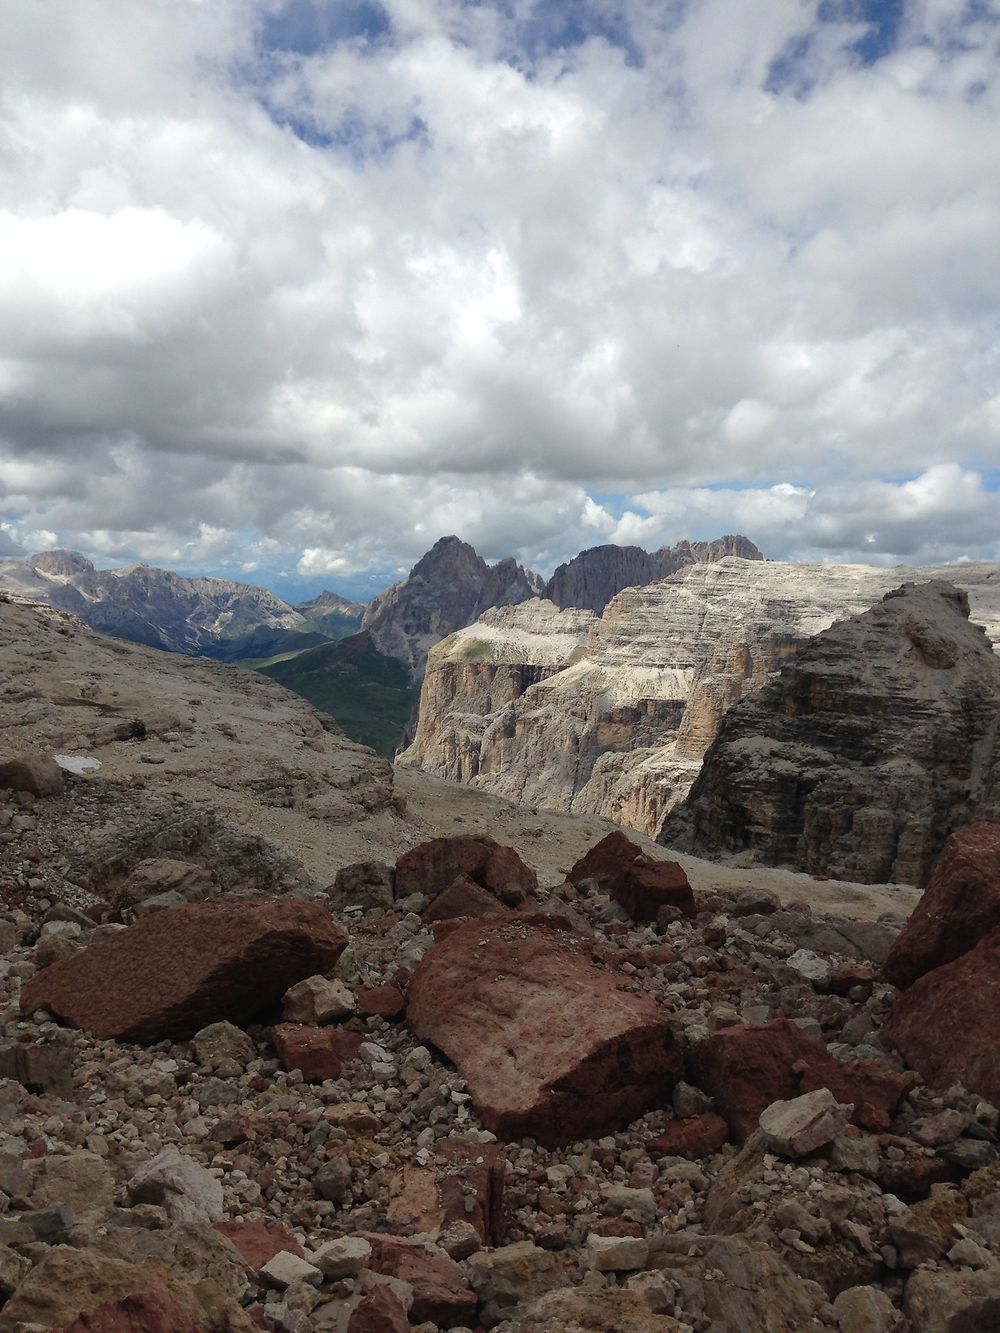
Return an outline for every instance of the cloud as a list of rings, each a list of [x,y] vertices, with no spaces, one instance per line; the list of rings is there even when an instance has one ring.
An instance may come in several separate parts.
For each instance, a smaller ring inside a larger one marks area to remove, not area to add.
[[[1000,140],[994,6],[915,1],[890,14],[877,6],[778,0],[750,14],[737,0],[700,3],[406,0],[327,6],[304,0],[228,0],[136,6],[124,0],[53,0],[41,10],[4,1],[0,74],[0,515],[102,557],[310,575],[396,570],[447,530],[546,568],[596,540],[668,540],[741,527],[770,550],[887,559],[991,549],[991,470],[1000,467],[998,363]]]

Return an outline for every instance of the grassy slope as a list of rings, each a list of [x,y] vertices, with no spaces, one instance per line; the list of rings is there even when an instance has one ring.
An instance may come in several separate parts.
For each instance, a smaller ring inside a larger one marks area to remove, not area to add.
[[[398,660],[378,653],[366,631],[339,642],[323,644],[261,669],[263,673],[304,697],[316,707],[332,715],[345,734],[390,758],[402,739],[404,730],[418,696],[407,670]]]

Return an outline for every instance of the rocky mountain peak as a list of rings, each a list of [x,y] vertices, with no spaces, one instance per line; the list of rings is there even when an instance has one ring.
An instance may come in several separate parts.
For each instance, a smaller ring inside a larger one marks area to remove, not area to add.
[[[363,621],[380,652],[405,662],[418,678],[422,674],[428,651],[439,641],[476,620],[480,614],[494,606],[517,604],[537,595],[541,580],[509,558],[491,567],[472,546],[452,534],[441,538],[413,567],[408,577],[381,593],[370,604]]]
[[[55,549],[31,555],[26,562],[40,574],[56,578],[68,578],[74,575],[93,572],[95,567],[92,562],[78,552],[64,549]]]
[[[896,587],[867,612],[835,624],[808,642],[771,682],[727,712],[682,811],[667,819],[664,840],[674,845],[753,854],[762,861],[865,882],[922,882],[949,832],[976,819],[993,818],[1000,800],[995,739],[1000,717],[1000,663],[984,630],[969,620],[969,594],[946,581]]]
[[[652,553],[635,546],[601,545],[581,552],[570,561],[558,567],[545,587],[544,596],[560,608],[572,606],[601,614],[609,601],[625,588],[646,586],[692,564],[712,563],[733,555],[748,560],[763,560],[763,554],[747,537],[737,534],[724,536],[710,542],[681,541],[675,547],[665,546]]]
[[[412,580],[457,580],[470,583],[481,583],[489,568],[487,564],[472,546],[454,535],[441,537],[413,567],[408,578]]]

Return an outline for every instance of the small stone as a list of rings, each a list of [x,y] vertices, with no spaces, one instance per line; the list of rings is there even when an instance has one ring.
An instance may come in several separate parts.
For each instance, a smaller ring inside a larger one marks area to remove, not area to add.
[[[592,1233],[587,1238],[585,1262],[588,1267],[598,1272],[618,1272],[639,1270],[645,1267],[649,1258],[649,1244],[643,1237],[626,1236],[622,1237],[603,1236]]]
[[[872,1286],[856,1286],[840,1292],[833,1301],[833,1311],[840,1333],[895,1333],[903,1327],[904,1321],[902,1314],[883,1290]]]
[[[319,1197],[334,1203],[342,1203],[352,1180],[352,1169],[346,1157],[335,1157],[323,1165],[313,1178],[313,1186]]]
[[[850,1104],[840,1104],[828,1089],[821,1088],[789,1100],[774,1102],[761,1113],[759,1122],[768,1148],[785,1156],[799,1157],[809,1154],[838,1136],[849,1122],[854,1107]]]
[[[128,1193],[131,1203],[149,1203],[162,1206],[174,1222],[210,1222],[222,1219],[224,1204],[222,1184],[217,1178],[191,1158],[181,1154],[175,1146],[168,1145],[133,1176],[128,1185]]]
[[[947,1108],[934,1115],[914,1122],[909,1131],[911,1137],[925,1146],[936,1147],[952,1143],[964,1132],[968,1119],[963,1113],[951,1108]]]
[[[318,1025],[343,1021],[353,1016],[357,1008],[356,996],[343,981],[336,979],[331,980],[321,975],[314,975],[297,983],[288,990],[284,996],[283,1017],[286,1022]]]
[[[242,1030],[228,1021],[221,1021],[203,1027],[191,1039],[198,1063],[212,1070],[224,1069],[231,1065],[243,1070],[255,1057],[256,1050],[252,1039]]]
[[[288,1251],[280,1251],[261,1268],[260,1274],[269,1284],[280,1289],[286,1289],[299,1282],[317,1286],[322,1283],[323,1275],[319,1268],[306,1260]]]
[[[367,1266],[372,1254],[372,1245],[360,1236],[346,1236],[328,1242],[315,1251],[311,1257],[312,1262],[326,1278],[335,1279],[354,1277]]]
[[[805,949],[797,949],[786,961],[786,965],[820,990],[824,990],[829,987],[832,970],[830,962],[811,950]]]

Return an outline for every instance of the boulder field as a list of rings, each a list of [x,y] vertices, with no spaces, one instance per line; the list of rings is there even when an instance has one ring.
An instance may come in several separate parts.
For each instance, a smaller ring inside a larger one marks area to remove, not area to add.
[[[298,878],[293,894],[277,898],[266,876],[236,895],[222,891],[193,851],[80,887],[62,874],[70,844],[109,813],[74,776],[49,797],[7,788],[0,808],[0,1333],[73,1329],[75,1333],[439,1333],[954,1333],[995,1328],[1000,1300],[1000,1089],[974,1052],[991,1050],[1000,954],[989,918],[995,826],[964,829],[947,844],[919,921],[931,921],[922,953],[896,919],[860,931],[799,904],[783,908],[762,888],[694,894],[679,867],[645,856],[620,833],[598,842],[547,889],[518,855],[480,833],[419,844],[390,864],[359,862],[325,885]],[[917,952],[922,973],[902,992],[882,975]]]

